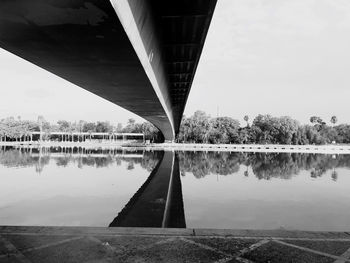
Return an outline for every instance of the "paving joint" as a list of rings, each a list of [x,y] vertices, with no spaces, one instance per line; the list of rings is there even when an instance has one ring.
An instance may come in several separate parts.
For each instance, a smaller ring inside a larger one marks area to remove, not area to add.
[[[8,253],[4,255],[0,255],[0,258],[9,258],[12,256],[16,258],[19,262],[24,263],[31,263],[31,261],[24,256],[12,243],[1,235],[0,236],[0,242],[4,244],[5,247],[8,251]]]
[[[232,258],[234,255],[229,254],[224,252],[220,250],[207,245],[201,244],[191,240],[189,240],[185,238],[180,238],[180,240],[181,240],[188,243],[195,245],[204,249],[206,249],[222,255],[228,257]]]
[[[344,252],[344,253],[339,257],[344,258],[348,260],[339,259],[333,262],[336,263],[343,263],[348,261],[349,263],[350,259],[349,261],[350,255],[350,246],[349,249]]]
[[[212,263],[226,263],[234,259],[231,257],[229,258],[225,258],[218,260]]]
[[[40,246],[26,249],[22,250],[23,251],[19,253],[25,253],[33,251],[47,248],[60,245],[63,244],[73,241],[78,240],[83,238],[85,237],[79,236],[81,237],[76,237],[59,241],[57,242],[49,243],[45,245]],[[9,250],[10,254],[9,252],[6,256],[5,254],[1,255],[0,254],[0,258],[4,258],[7,257],[8,254],[13,255],[14,255],[18,254],[19,250],[9,241],[7,239],[3,238],[3,239],[7,240],[8,244],[12,244],[15,250],[15,252],[11,253],[11,251],[14,249],[10,247],[5,247]],[[1,240],[1,235],[0,238]]]
[[[210,250],[217,253],[225,256],[226,258],[221,259],[215,262],[216,263],[225,263],[230,261],[234,259],[240,262],[245,263],[253,263],[253,262],[247,259],[240,257],[244,254],[250,252],[259,247],[271,241],[266,238],[262,240],[261,240],[245,249],[243,249],[237,253],[233,254],[229,254],[222,251],[218,249],[212,247],[208,245],[204,245],[200,243],[198,243],[192,240],[190,240],[185,237],[180,239],[184,241],[195,245],[204,249]]]
[[[240,257],[236,257],[234,258],[237,262],[238,261],[242,263],[255,263],[253,261]]]
[[[261,240],[254,244],[240,251],[239,255],[242,255],[250,252],[270,242],[270,240],[265,238],[266,239]]]
[[[327,253],[311,249],[303,247],[297,245],[291,244],[278,240],[272,240],[272,241],[280,244],[283,245],[291,247],[298,249],[315,254],[316,254],[327,257],[332,258],[336,260],[346,260],[343,262],[348,262],[348,259],[344,258],[341,256],[337,256]]]
[[[147,250],[154,247],[155,246],[169,243],[174,241],[178,238],[176,237],[173,237],[169,238],[165,240],[158,241],[152,244],[139,247],[139,248],[136,249],[138,250]]]

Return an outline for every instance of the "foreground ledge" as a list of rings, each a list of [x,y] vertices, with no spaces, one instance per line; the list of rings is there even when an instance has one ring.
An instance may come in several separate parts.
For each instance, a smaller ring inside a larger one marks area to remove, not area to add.
[[[350,262],[350,234],[346,232],[323,232],[301,231],[290,231],[282,229],[269,230],[195,229],[143,228],[128,228],[80,227],[0,226],[0,263],[17,262],[23,263],[38,262],[123,262],[199,262],[226,263],[249,262]]]

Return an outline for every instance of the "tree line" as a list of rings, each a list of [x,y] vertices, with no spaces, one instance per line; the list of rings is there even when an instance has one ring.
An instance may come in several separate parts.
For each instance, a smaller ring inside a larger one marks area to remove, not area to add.
[[[301,124],[297,121],[287,116],[277,117],[259,114],[250,122],[249,116],[243,116],[246,124],[242,126],[239,121],[230,117],[214,117],[214,118],[202,111],[196,111],[191,117],[183,116],[179,131],[176,138],[176,142],[183,143],[235,144],[285,144],[302,145],[313,144],[317,145],[328,144],[333,142],[337,143],[346,144],[350,143],[350,124],[344,124],[337,125],[337,116],[332,116],[328,124],[322,118],[315,116],[310,116],[310,124]],[[33,121],[23,120],[19,117],[15,118],[11,117],[0,120],[0,137],[15,140],[27,135],[34,131],[43,131],[47,133],[59,131],[64,132],[83,132],[92,133],[96,132],[111,133],[144,133],[146,140],[153,142],[159,142],[163,141],[163,137],[161,133],[155,126],[148,122],[138,123],[133,119],[129,119],[125,127],[120,123],[114,125],[107,121],[88,122],[81,120],[77,122],[70,122],[65,120],[61,120],[54,124],[49,123],[40,115],[37,121]]]
[[[145,135],[145,139],[153,141],[162,141],[162,136],[158,129],[152,124],[148,122],[138,123],[133,119],[129,119],[127,123],[124,127],[121,123],[114,125],[107,121],[88,122],[88,121],[81,120],[77,122],[71,122],[64,120],[60,120],[53,124],[47,121],[40,115],[37,120],[38,121],[22,120],[20,116],[16,118],[12,117],[5,118],[0,120],[0,137],[12,141],[20,140],[23,136],[27,136],[31,134],[31,132],[43,132],[48,134],[46,136],[50,137],[50,132],[62,132],[71,133],[73,132],[96,133],[142,133]]]
[[[302,124],[288,116],[276,117],[260,114],[254,118],[250,124],[248,115],[243,117],[247,124],[242,128],[239,121],[230,117],[217,117],[213,118],[209,115],[202,111],[196,111],[191,117],[183,117],[179,133],[177,138],[177,142],[197,143],[224,144],[286,144],[301,145],[314,144],[319,145],[324,144],[328,144],[333,142],[346,144],[350,143],[350,125],[346,124],[336,125],[337,121],[337,116],[332,116],[328,124],[318,116],[310,116],[310,124]]]

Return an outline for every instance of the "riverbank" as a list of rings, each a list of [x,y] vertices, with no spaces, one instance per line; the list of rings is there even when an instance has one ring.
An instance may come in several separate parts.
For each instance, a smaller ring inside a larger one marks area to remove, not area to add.
[[[105,141],[103,142],[29,142],[0,142],[0,146],[29,147],[80,147],[89,149],[96,148],[114,148],[137,149],[145,150],[188,151],[217,151],[240,152],[267,152],[265,153],[274,152],[297,153],[308,153],[331,154],[350,154],[350,145],[338,145],[334,144],[326,145],[284,145],[268,144],[264,145],[260,144],[202,144],[180,143],[170,143],[150,144],[130,142],[115,142]]]
[[[309,153],[332,154],[350,154],[350,145],[284,145],[268,144],[264,145],[258,144],[215,144],[217,145],[209,144],[192,144],[170,143],[164,143],[162,144],[153,144],[146,147],[148,149],[160,149],[167,150],[167,149],[179,151],[221,151],[244,152],[275,152],[298,153]]]
[[[277,230],[227,230],[203,229],[135,228],[71,227],[34,227],[12,226],[0,226],[0,262],[98,262],[214,262],[219,263],[251,262],[350,262],[350,234],[346,232],[321,232]]]

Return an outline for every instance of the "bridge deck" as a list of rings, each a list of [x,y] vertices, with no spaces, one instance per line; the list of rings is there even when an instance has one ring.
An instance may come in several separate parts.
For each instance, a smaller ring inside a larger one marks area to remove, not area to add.
[[[0,1],[0,47],[68,81],[124,108],[150,121],[161,130],[167,140],[172,140],[179,126],[183,112],[215,6],[217,0],[171,0],[167,1],[121,0],[116,1],[84,0],[79,1],[45,0],[19,0],[15,1]]]

